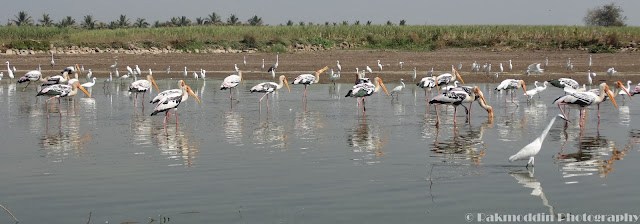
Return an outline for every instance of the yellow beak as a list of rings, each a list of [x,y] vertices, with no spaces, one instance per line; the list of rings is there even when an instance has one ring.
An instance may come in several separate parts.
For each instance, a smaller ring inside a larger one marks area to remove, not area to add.
[[[619,87],[627,94],[627,97],[628,95],[631,100],[632,98],[632,96],[631,95],[623,84],[619,81],[616,82]]]
[[[76,84],[78,88],[82,91],[90,98],[91,98],[91,96],[86,89],[79,84],[79,82],[74,83]]]
[[[285,78],[283,80],[284,83],[287,88],[289,93],[290,93],[290,88],[287,80],[285,76]]]
[[[199,102],[197,103],[201,103],[200,99],[195,94],[188,85],[187,87],[187,93],[193,97]]]
[[[457,77],[458,78],[459,78],[462,83],[465,84],[464,80],[462,78],[456,69],[455,71],[454,69],[454,72]]]
[[[158,87],[153,77],[154,76],[150,76],[151,83],[154,85],[158,92],[160,92]]]
[[[321,74],[322,73],[328,69],[328,66],[325,66],[325,67],[315,72],[318,74]]]
[[[244,85],[245,85],[244,79],[242,75],[242,71],[240,69],[238,72],[238,76],[240,76],[241,80],[241,84]]]
[[[478,89],[480,88],[476,87],[477,89],[477,93],[485,105],[489,105],[486,102],[486,100],[483,95],[483,93]],[[490,120],[493,119],[494,116],[492,108],[491,108],[487,111],[488,113],[488,115]]]
[[[389,94],[381,78],[378,78],[379,85],[380,85],[387,95],[388,97],[389,95]]]
[[[525,83],[526,82],[522,81],[521,85],[526,96],[528,97],[527,90],[525,84]]]
[[[608,85],[606,86],[605,87],[605,92],[611,100],[612,101],[614,106],[617,107],[617,104],[615,100],[612,95],[612,94]]]
[[[434,78],[437,90],[438,94],[440,92],[438,82],[437,77],[433,76],[431,77]]]

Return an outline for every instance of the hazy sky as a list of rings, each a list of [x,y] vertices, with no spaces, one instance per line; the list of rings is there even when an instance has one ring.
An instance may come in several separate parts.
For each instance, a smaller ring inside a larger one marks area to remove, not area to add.
[[[230,0],[223,1],[215,0],[88,0],[81,1],[73,0],[19,0],[4,4],[0,9],[0,19],[2,26],[20,10],[26,11],[37,21],[43,13],[49,13],[57,23],[63,16],[72,16],[79,24],[84,15],[93,15],[97,20],[106,22],[116,20],[120,14],[126,14],[132,23],[138,17],[144,18],[151,23],[156,20],[166,21],[173,17],[185,15],[193,21],[197,17],[205,17],[212,12],[219,14],[224,22],[232,12],[244,22],[254,15],[262,17],[264,23],[274,25],[283,24],[291,18],[296,24],[300,21],[318,23],[348,21],[352,23],[357,20],[364,24],[369,19],[375,24],[384,24],[388,19],[396,24],[403,18],[410,24],[435,24],[439,25],[456,24],[530,24],[584,25],[582,19],[588,9],[614,2],[623,8],[629,26],[640,26],[640,1],[636,0],[609,1],[589,0],[443,0],[439,1],[399,0],[371,0],[367,1],[321,0],[310,1],[304,0]]]

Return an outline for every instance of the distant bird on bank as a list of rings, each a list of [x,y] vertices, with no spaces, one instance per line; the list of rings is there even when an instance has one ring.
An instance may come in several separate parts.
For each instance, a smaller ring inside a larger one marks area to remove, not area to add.
[[[607,75],[611,76],[612,75],[616,73],[617,72],[614,67],[612,67],[607,70]]]
[[[268,72],[272,72],[270,71],[275,70],[278,68],[279,62],[279,54],[276,55],[276,60],[275,64],[271,66],[268,70]]]
[[[383,67],[382,63],[381,65],[379,58],[377,61],[377,65],[379,69],[379,71],[382,71]]]
[[[529,65],[525,74],[528,75],[532,74],[533,73],[543,73],[544,71],[545,70],[540,67],[541,64],[539,63],[534,63]]]
[[[54,58],[54,54],[55,53],[51,52],[51,63],[50,61],[51,67],[54,67],[55,63]]]

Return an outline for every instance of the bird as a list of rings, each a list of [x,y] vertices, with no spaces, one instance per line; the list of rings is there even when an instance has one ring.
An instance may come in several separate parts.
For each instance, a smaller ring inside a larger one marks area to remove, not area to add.
[[[195,80],[199,79],[199,77],[196,71],[195,73],[194,71],[193,75],[194,79],[197,79]]]
[[[276,60],[275,64],[271,66],[268,70],[268,72],[272,72],[270,71],[275,70],[278,68],[279,60],[279,54],[276,55]]]
[[[339,60],[336,60],[336,65],[338,69],[338,72],[341,72],[341,66]]]
[[[493,65],[489,64],[486,70],[486,74],[489,74],[491,71],[492,66]]]
[[[564,89],[567,86],[572,88],[575,89],[579,88],[579,86],[578,82],[572,79],[568,78],[561,78],[554,80],[550,80],[547,82],[556,87]]]
[[[477,86],[472,88],[466,89],[461,88],[437,95],[433,99],[429,101],[429,104],[435,104],[436,108],[439,105],[443,104],[450,105],[454,106],[454,112],[453,119],[456,124],[456,118],[457,106],[467,102],[472,102],[478,99],[482,100],[481,106],[486,109],[489,114],[489,118],[493,118],[493,112],[492,108],[486,105],[486,101],[484,97]],[[439,124],[439,119],[438,110],[436,109],[436,113],[437,119],[436,123]],[[477,98],[475,97],[477,93]],[[464,108],[468,111],[466,107]]]
[[[566,64],[567,71],[568,70],[572,70],[571,65],[572,67],[571,58],[568,58]]]
[[[529,99],[532,98],[536,93],[537,95],[538,85],[537,86],[538,82],[538,81],[534,81],[534,88],[531,89],[525,92],[527,93],[523,94],[528,96],[527,100],[531,100]]]
[[[477,67],[478,65],[476,61],[474,61],[471,65],[471,71],[475,73],[476,72],[478,71]]]
[[[540,93],[546,90],[548,82],[546,80],[544,83],[543,81],[543,86],[538,86],[534,84],[536,86],[535,88],[535,92],[531,91],[533,90],[527,91],[528,92],[524,95],[528,95],[530,100],[532,98],[534,97],[532,96],[537,94],[539,99],[540,99]],[[536,83],[538,82],[536,81],[535,81]]]
[[[261,106],[261,102],[266,95],[267,99],[267,110],[269,107],[268,94],[280,89],[285,85],[290,93],[290,88],[287,81],[285,76],[281,75],[280,77],[279,75],[279,83],[271,82],[265,82],[258,84],[254,86],[250,89],[250,92],[261,92],[266,93],[259,99],[259,103]]]
[[[412,81],[415,81],[417,77],[417,69],[415,66],[413,70]]]
[[[39,64],[38,67],[38,71],[41,71],[41,64]]]
[[[398,63],[401,70],[403,69],[403,66],[404,62],[400,61]]]
[[[456,80],[456,77],[460,79],[460,80],[464,85],[464,81],[461,77],[457,70],[454,70],[454,75],[447,73],[437,76],[437,80],[436,78],[437,83],[439,86],[448,84],[448,83]]]
[[[370,73],[373,73],[372,69],[368,66],[366,66],[366,71]]]
[[[242,70],[237,70],[239,71],[235,74],[230,75],[226,77],[223,81],[221,85],[221,89],[219,90],[224,90],[229,89],[230,91],[230,100],[235,100],[239,103],[239,100],[233,98],[232,93],[232,88],[234,88],[240,83],[244,84],[244,80],[242,76]]]
[[[117,77],[121,76],[119,74],[118,68],[115,68],[115,72],[116,76]]]
[[[165,116],[163,122],[163,126],[166,130],[166,121],[169,115],[171,109],[174,109],[174,112],[176,120],[176,125],[178,124],[177,109],[179,105],[183,102],[187,100],[189,95],[193,96],[199,103],[201,103],[200,99],[193,92],[189,86],[185,84],[183,80],[179,80],[180,88],[178,93],[174,92],[166,95],[158,101],[156,106],[150,116],[153,116],[161,112],[165,112]]]
[[[622,95],[623,99],[625,94],[626,95],[629,96],[630,94],[630,93],[626,91],[623,89],[617,92],[619,93],[617,94]],[[629,90],[630,88],[630,84],[633,82],[630,80],[627,81],[627,85],[626,89]]]
[[[19,78],[17,82],[19,83],[28,82],[28,84],[24,87],[22,91],[24,92],[31,82],[42,81],[44,82],[45,80],[43,77],[41,72],[36,70],[33,70],[28,72],[20,78]],[[36,90],[37,92],[37,87]]]
[[[544,67],[547,68],[549,64],[549,59],[548,55],[545,59]]]
[[[136,63],[135,68],[136,73],[134,74],[138,75],[142,75],[141,70],[137,64]]]
[[[243,56],[243,65],[246,65],[247,64],[246,60],[246,56]]]
[[[62,72],[62,75],[58,75],[47,78],[41,85],[42,86],[48,86],[52,85],[61,84],[69,81],[70,79],[69,75],[71,72],[76,73],[74,72],[80,69],[75,69],[79,66],[76,63],[75,67],[73,66],[66,67]]]
[[[335,81],[339,79],[340,79],[340,72],[336,73],[335,74],[333,69],[330,70],[330,75],[329,80],[333,82],[334,86],[335,85]]]
[[[55,63],[54,58],[54,54],[55,53],[51,52],[51,63],[50,61],[51,67],[54,67]]]
[[[380,71],[382,71],[383,67],[382,63],[381,65],[379,58],[377,61],[377,65]]]
[[[91,79],[92,75],[92,69],[89,69],[87,74],[86,77],[87,75],[87,80]]]
[[[515,154],[508,158],[511,163],[518,160],[523,160],[528,159],[526,167],[528,168],[529,164],[534,166],[535,157],[539,152],[542,146],[544,140],[556,119],[556,118],[560,118],[566,121],[568,121],[564,115],[558,114],[552,118],[550,122],[539,137],[535,139],[535,140],[524,147]]]
[[[183,77],[185,77],[185,79],[188,75],[187,71],[187,67],[185,65],[183,73]]]
[[[14,73],[18,71],[17,70],[15,66],[13,66],[13,71]]]
[[[427,73],[428,76],[433,76],[434,72],[434,68],[432,67]]]
[[[47,110],[47,118],[49,118],[48,106],[48,102],[56,97],[58,99],[59,107],[59,114],[61,114],[60,103],[60,98],[69,96],[77,94],[77,89],[82,90],[90,99],[91,97],[90,93],[85,90],[78,82],[75,82],[70,85],[62,84],[58,84],[47,86],[41,89],[36,96],[46,95],[51,97],[45,101],[45,103]]]
[[[11,69],[10,66],[10,62],[8,61],[6,61],[8,73],[9,78],[10,78],[12,81],[14,77],[14,73]]]
[[[86,88],[90,88],[94,86],[97,78],[95,77],[93,77],[92,80],[92,82],[88,82],[81,85],[82,87]]]
[[[519,106],[513,101],[514,95],[514,90],[517,89],[522,88],[526,96],[528,97],[528,96],[524,80],[508,79],[504,79],[498,86],[495,90],[501,91],[502,90],[507,90],[511,91],[511,101],[514,105]],[[505,103],[507,102],[507,98],[505,96]]]
[[[84,68],[84,65],[82,65],[80,70],[83,74],[85,70]]]
[[[366,79],[361,83],[354,85],[351,90],[349,90],[345,97],[349,97],[362,98],[357,100],[358,106],[362,101],[363,115],[366,111],[365,102],[366,97],[371,95],[380,91],[381,87],[389,97],[389,93],[386,88],[381,78],[375,76],[374,83],[371,83],[369,79]]]
[[[512,71],[513,67],[511,58],[509,61],[509,70]]]
[[[453,85],[449,85],[444,87],[443,89],[442,87],[443,91],[443,92],[447,92],[451,90],[452,89],[457,88],[458,81],[454,81]]]
[[[504,70],[503,65],[502,63],[501,63],[499,63],[499,68],[501,74]]]
[[[589,55],[588,67],[591,68],[592,64],[592,55]]]
[[[592,80],[593,82],[592,75],[594,79],[596,75],[596,73],[591,73],[591,71],[589,68],[588,73],[588,84],[591,85],[592,85]]]
[[[463,67],[463,66],[462,62],[459,62],[457,69],[461,71]]]
[[[136,96],[134,101],[134,105],[137,105],[137,97],[138,93],[142,92],[143,93],[142,100],[142,106],[144,106],[144,99],[145,93],[151,89],[153,84],[154,87],[155,85],[156,90],[159,91],[159,89],[152,75],[150,74],[146,76],[146,80],[139,80],[132,82],[129,86],[129,92],[134,92]]]
[[[599,105],[604,100],[605,94],[610,98],[616,108],[617,104],[613,97],[609,87],[606,83],[601,83],[599,86],[599,95],[595,93],[590,91],[586,92],[578,92],[566,94],[559,97],[553,101],[553,104],[557,104],[563,115],[566,117],[564,110],[559,106],[564,105],[569,105],[578,106],[580,109],[580,123],[582,126],[582,119],[583,109],[589,106],[594,104],[598,105],[598,118],[600,118]]]
[[[612,75],[616,73],[617,72],[614,67],[612,67],[607,70],[607,75],[611,76]]]
[[[113,63],[110,67],[110,69],[116,69],[117,65],[117,58],[114,63],[114,65]]]
[[[395,93],[397,99],[399,94],[405,87],[406,87],[403,81],[404,81],[401,77],[400,81],[401,85],[397,86],[393,89],[390,92],[390,96],[392,96],[392,100]]]
[[[206,70],[202,69],[201,68],[201,72],[200,75],[203,80],[206,79]]]
[[[272,69],[274,70],[270,70],[272,71],[270,72],[272,76],[272,79],[275,79],[276,75],[275,73],[275,69]]]
[[[261,69],[264,69],[265,67],[265,60],[263,57],[262,62]]]
[[[234,64],[234,69],[236,73],[240,70],[239,69],[237,65],[238,64]]]
[[[431,89],[433,88],[437,88],[436,78],[432,76],[430,77],[426,77],[424,78],[419,82],[415,85],[423,89],[425,93],[425,101],[429,101],[427,93],[428,90],[430,95],[431,93]]]
[[[134,75],[135,75],[135,74],[133,70],[130,66],[126,66],[127,71],[131,74]]]
[[[528,75],[530,75],[532,73],[543,73],[544,71],[544,69],[541,69],[540,64],[541,63],[532,63],[534,64],[530,64],[527,69],[525,74]]]
[[[168,66],[166,70],[166,74],[169,75],[171,70],[171,66]]]
[[[319,75],[323,72],[327,70],[328,68],[326,65],[325,67],[315,72],[315,75],[307,74],[302,74],[296,77],[292,83],[293,84],[300,84],[304,85],[305,89],[304,93],[303,98],[307,98],[306,92],[308,85],[319,82]]]

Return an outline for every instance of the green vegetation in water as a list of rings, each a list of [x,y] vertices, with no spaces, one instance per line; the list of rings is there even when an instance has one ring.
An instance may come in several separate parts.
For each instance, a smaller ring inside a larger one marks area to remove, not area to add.
[[[285,52],[293,50],[297,45],[312,46],[322,49],[331,49],[340,48],[345,41],[353,49],[390,49],[424,51],[446,48],[478,48],[535,49],[571,49],[586,48],[593,52],[614,52],[632,43],[640,42],[640,28],[636,27],[533,26],[513,25],[485,25],[435,26],[427,25],[405,26],[379,25],[306,25],[304,26],[200,26],[110,29],[89,29],[27,26],[10,26],[0,27],[0,49],[12,48],[17,49],[48,50],[50,45],[57,47],[79,46],[83,47],[120,48],[128,48],[132,45],[139,48],[157,47],[162,48],[169,46],[175,49],[189,50],[213,48],[232,48],[237,50],[252,48],[267,52]]]

